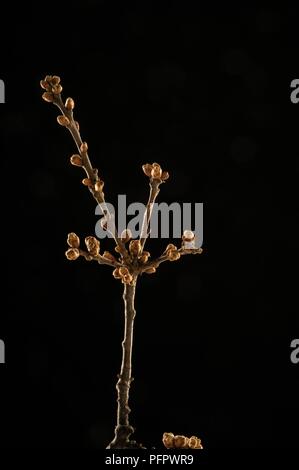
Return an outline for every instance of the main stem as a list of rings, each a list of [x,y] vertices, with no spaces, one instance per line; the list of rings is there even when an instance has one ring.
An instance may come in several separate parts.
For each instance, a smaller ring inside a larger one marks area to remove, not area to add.
[[[118,381],[116,385],[118,406],[117,413],[117,424],[115,430],[115,436],[113,440],[109,445],[108,448],[124,448],[133,447],[137,444],[129,440],[130,435],[134,432],[134,428],[129,423],[129,416],[130,410],[128,402],[129,402],[129,395],[130,385],[133,379],[131,375],[132,369],[132,356],[133,334],[134,320],[136,313],[134,306],[134,303],[136,284],[132,285],[124,284],[124,291],[123,296],[125,311],[125,317],[124,338],[122,344],[122,361],[120,373],[118,377]]]

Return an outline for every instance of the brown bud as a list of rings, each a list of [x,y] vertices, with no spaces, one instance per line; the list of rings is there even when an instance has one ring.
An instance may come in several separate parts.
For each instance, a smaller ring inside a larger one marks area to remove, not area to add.
[[[145,264],[148,260],[150,256],[150,253],[146,251],[144,251],[140,257],[140,259],[139,257],[140,262]]]
[[[142,164],[142,169],[146,176],[150,177],[151,176],[152,166],[152,165],[148,163],[143,165]]]
[[[102,192],[104,185],[104,181],[100,180],[98,180],[97,182],[96,180],[95,187],[95,191],[98,192]]]
[[[178,436],[174,436],[173,443],[175,448],[188,448],[189,439],[186,437],[185,436],[177,435]]]
[[[50,83],[53,77],[50,75],[46,75],[46,76],[44,80],[49,83]]]
[[[116,262],[117,261],[115,257],[109,252],[108,251],[104,251],[103,255],[102,256],[108,260],[112,262]]]
[[[168,244],[165,250],[165,253],[169,252],[171,250],[177,250],[177,247],[173,244]]]
[[[161,177],[162,181],[165,181],[169,179],[169,173],[167,171],[163,171]]]
[[[128,274],[129,274],[128,268],[123,266],[119,268],[119,272],[122,277]]]
[[[148,274],[152,274],[156,272],[156,268],[154,267],[149,267],[145,269],[144,272]]]
[[[78,121],[74,121],[74,123],[78,131],[80,130],[80,126]]]
[[[56,95],[60,94],[61,93],[63,89],[61,85],[59,83],[58,85],[52,86],[52,92]]]
[[[80,151],[83,153],[86,153],[88,149],[88,144],[85,142],[83,142],[80,147]]]
[[[100,242],[96,238],[92,236],[89,236],[85,238],[85,242],[87,249],[90,254],[94,256],[98,256],[100,248]]]
[[[78,249],[76,248],[69,248],[65,253],[67,259],[72,261],[77,259],[80,255],[80,253]]]
[[[53,75],[55,76],[50,76],[50,79],[47,81],[51,82],[52,86],[56,86],[60,83],[60,79],[61,80],[59,76],[57,76]]]
[[[93,186],[92,181],[88,178],[84,178],[82,181],[83,185],[88,186],[86,187],[91,187]]]
[[[80,240],[77,234],[73,232],[72,232],[68,234],[67,241],[68,245],[73,248],[79,248],[80,244]]]
[[[117,245],[116,244],[115,248],[114,248],[117,253],[121,253],[121,248]]]
[[[137,257],[138,256],[140,255],[141,251],[141,245],[140,240],[132,240],[129,245],[129,250],[132,255]]]
[[[82,159],[79,154],[75,154],[71,156],[70,161],[72,165],[76,166],[81,167],[83,163],[82,160]]]
[[[181,256],[179,252],[177,251],[179,250],[170,250],[168,253],[168,257],[169,261],[175,261],[181,258],[179,257]]]
[[[160,165],[156,163],[155,162],[152,166],[151,174],[152,178],[156,179],[160,179],[162,175],[162,170]]]
[[[63,115],[59,115],[58,117],[57,115],[57,122],[62,126],[69,126],[70,122],[68,118],[67,117]]]
[[[47,91],[48,92],[45,92],[42,94],[42,98],[47,102],[53,102],[54,98],[52,93]]]
[[[65,102],[65,107],[69,110],[73,110],[75,106],[74,100],[70,97],[68,97]]]
[[[126,229],[124,230],[123,230],[120,236],[121,239],[123,243],[127,243],[132,237],[132,234],[130,229]]]
[[[203,449],[203,447],[199,438],[195,436],[191,436],[189,439],[189,448],[194,449]]]
[[[45,90],[49,91],[51,88],[50,84],[46,81],[44,80],[40,80],[40,86]]]
[[[119,272],[119,268],[118,268],[114,269],[114,270],[112,274],[113,274],[114,278],[119,279],[123,278],[122,277]]]
[[[162,439],[162,441],[165,447],[168,448],[173,448],[174,446],[173,440],[174,438],[174,434],[172,433],[164,433]]]
[[[132,283],[133,279],[132,275],[128,274],[122,277],[122,281],[124,284],[128,284]]]

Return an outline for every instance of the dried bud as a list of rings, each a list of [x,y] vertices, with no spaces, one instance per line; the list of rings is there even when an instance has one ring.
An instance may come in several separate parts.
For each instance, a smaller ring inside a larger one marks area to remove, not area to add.
[[[143,165],[142,164],[142,169],[146,176],[150,177],[151,176],[152,166],[152,165],[148,163]]]
[[[112,274],[113,274],[114,278],[119,279],[123,278],[122,277],[119,272],[119,268],[118,268],[114,269],[114,270]]]
[[[131,254],[132,255],[138,257],[140,255],[141,251],[141,244],[140,240],[132,240],[129,245],[129,250]]]
[[[116,244],[115,248],[114,248],[117,253],[121,253],[121,248],[117,245]]]
[[[165,181],[169,179],[169,173],[167,171],[163,171],[161,177],[162,181]]]
[[[144,272],[148,274],[152,274],[156,272],[156,268],[154,267],[149,267],[145,269]]]
[[[119,268],[119,272],[122,277],[128,274],[129,274],[128,268],[123,266]]]
[[[49,91],[51,88],[50,84],[46,81],[44,80],[40,80],[40,86],[45,90]]]
[[[110,252],[106,251],[105,251],[102,256],[108,260],[112,262],[116,262],[117,261],[116,259]]]
[[[54,98],[52,93],[47,91],[48,92],[45,92],[42,94],[42,98],[47,102],[53,102]]]
[[[96,180],[95,187],[95,191],[98,192],[102,192],[104,185],[104,181],[100,180],[98,180],[97,182]]]
[[[82,159],[79,154],[75,154],[71,156],[70,161],[72,165],[76,166],[81,167],[83,163],[82,160]]]
[[[151,173],[152,178],[156,179],[160,179],[162,175],[162,170],[160,165],[156,163],[153,163]]]
[[[93,185],[92,181],[88,178],[84,178],[82,181],[83,185],[84,185],[88,187],[92,187]]]
[[[89,236],[85,238],[85,242],[87,249],[90,254],[94,256],[98,256],[100,248],[100,242],[96,238],[92,236]]]
[[[78,121],[74,121],[74,123],[78,131],[80,130],[80,126]]]
[[[132,237],[132,234],[130,229],[127,229],[123,230],[120,237],[123,243],[127,243]]]
[[[174,440],[174,434],[172,433],[164,433],[162,439],[162,441],[164,445],[166,448],[170,448],[174,447],[173,438]]]
[[[168,244],[165,250],[165,253],[169,252],[171,250],[177,250],[177,247],[173,244]]]
[[[189,448],[194,449],[203,449],[203,447],[199,438],[195,436],[191,436],[189,439]]]
[[[60,94],[61,93],[63,89],[61,85],[59,83],[58,85],[52,86],[52,92],[56,95]]]
[[[146,251],[144,251],[140,257],[139,259],[141,263],[145,264],[148,260],[150,256],[150,253]]]
[[[80,151],[83,153],[86,153],[88,149],[88,144],[85,142],[83,142],[80,147]]]
[[[58,117],[57,115],[57,122],[62,126],[69,126],[70,122],[68,118],[67,117],[63,115],[59,115]]]
[[[72,232],[68,234],[67,241],[68,245],[73,248],[79,248],[80,244],[80,240],[77,234],[73,232]]]
[[[57,76],[53,75],[55,76],[50,76],[50,80],[49,78],[48,81],[51,82],[52,86],[56,86],[60,83],[60,79],[61,80],[59,76]]]
[[[44,80],[49,83],[51,83],[51,81],[53,77],[50,75],[46,75],[45,79]]]
[[[188,448],[189,440],[187,437],[179,435],[175,436],[174,435],[173,443],[175,448]]]
[[[75,106],[74,100],[70,97],[68,97],[65,102],[65,107],[69,110],[73,110]]]
[[[77,259],[80,255],[80,253],[78,249],[76,248],[69,248],[65,253],[67,259],[72,261]]]
[[[180,254],[178,251],[179,250],[171,250],[167,253],[168,255],[169,262],[170,261],[175,261],[179,259],[181,255]]]
[[[195,234],[190,230],[185,230],[182,237],[183,241],[190,242],[194,240],[195,236]]]
[[[122,282],[125,284],[131,284],[133,280],[133,279],[132,275],[128,274],[122,277]]]

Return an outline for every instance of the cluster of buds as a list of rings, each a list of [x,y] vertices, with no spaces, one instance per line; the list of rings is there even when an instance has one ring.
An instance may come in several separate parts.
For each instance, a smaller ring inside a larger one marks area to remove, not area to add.
[[[73,261],[77,259],[80,255],[79,247],[80,245],[80,240],[78,236],[78,235],[73,232],[68,234],[67,240],[67,244],[68,244],[70,248],[65,252],[67,259]]]
[[[169,244],[166,248],[164,254],[167,255],[168,260],[171,261],[175,261],[179,259],[180,259],[180,253],[175,245],[171,244]]]
[[[60,78],[59,76],[55,76],[47,75],[44,79],[44,80],[39,81],[41,86],[45,91],[42,96],[43,99],[47,102],[53,102],[55,98],[55,95],[59,95],[62,91],[62,87],[60,83]]]
[[[133,260],[137,258],[140,264],[143,265],[147,263],[151,254],[147,251],[142,251],[142,247],[141,242],[140,240],[131,240],[129,246],[129,252]],[[153,273],[157,270],[156,269],[151,267],[147,268],[149,269],[144,270],[144,272]],[[123,239],[122,235],[121,238]]]
[[[98,256],[100,251],[100,242],[95,237],[91,236],[87,236],[85,239],[85,244],[88,251],[92,256]]]
[[[129,244],[129,251],[133,259],[134,258],[139,258],[141,254],[142,250],[142,248],[140,240],[131,240]]]
[[[191,436],[190,438],[180,435],[176,435],[176,436],[172,433],[164,433],[162,439],[162,441],[165,447],[169,449],[170,448],[194,449],[203,449],[203,447],[199,438],[195,436]]]
[[[182,246],[187,249],[194,249],[196,248],[195,243],[195,233],[190,230],[185,230],[182,237]]]
[[[113,272],[113,274],[114,278],[119,279],[121,279],[122,283],[132,285],[134,281],[134,279],[133,277],[130,273],[127,267],[123,266],[116,268]]]
[[[167,180],[169,177],[169,173],[166,171],[162,171],[162,170],[161,166],[157,163],[153,163],[151,164],[147,163],[142,166],[143,171],[145,174],[147,176],[153,180],[158,180],[159,182],[163,182]]]
[[[150,252],[146,251],[143,251],[141,255],[138,259],[141,264],[145,264],[147,263],[150,256]]]

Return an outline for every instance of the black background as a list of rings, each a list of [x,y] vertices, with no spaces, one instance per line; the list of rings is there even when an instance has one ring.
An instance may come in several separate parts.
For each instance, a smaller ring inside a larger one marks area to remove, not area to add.
[[[3,16],[1,74],[6,86],[6,103],[1,105],[1,228],[2,304],[0,320],[0,336],[6,343],[6,364],[0,366],[0,447],[49,448],[104,448],[113,437],[116,409],[115,383],[120,364],[123,315],[121,284],[112,278],[110,269],[80,260],[72,264],[65,259],[66,235],[72,230],[84,237],[95,232],[94,201],[80,182],[83,174],[67,162],[75,149],[69,133],[56,124],[57,109],[41,100],[39,80],[47,74],[61,75],[66,96],[73,96],[84,140],[89,143],[90,157],[104,179],[107,199],[115,203],[117,194],[126,194],[129,202],[146,201],[149,189],[140,165],[157,160],[172,176],[162,188],[159,201],[204,202],[204,255],[162,265],[157,275],[143,277],[138,286],[136,304],[137,312],[134,351],[134,380],[131,391],[131,420],[136,429],[136,438],[148,447],[160,445],[163,431],[200,436],[206,449],[298,447],[299,404],[299,366],[290,362],[290,340],[299,337],[297,298],[298,192],[298,143],[299,107],[290,102],[290,82],[299,76],[299,44],[296,7],[283,8],[207,4],[203,2],[161,2],[119,3],[87,0],[66,6],[56,4],[11,6]],[[166,241],[150,241],[153,255],[164,249]],[[104,241],[103,248],[112,250],[112,241]]]

